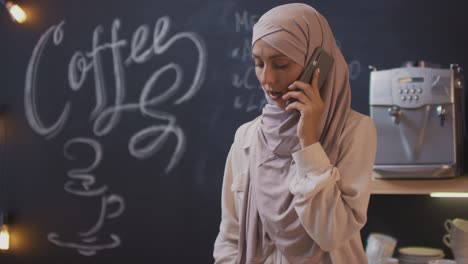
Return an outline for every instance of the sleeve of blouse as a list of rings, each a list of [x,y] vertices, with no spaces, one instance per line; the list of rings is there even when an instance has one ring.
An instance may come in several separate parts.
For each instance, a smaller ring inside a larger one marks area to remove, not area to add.
[[[233,180],[232,165],[232,146],[227,158],[224,174],[221,202],[222,216],[218,235],[215,242],[213,256],[216,264],[237,263],[239,231],[239,221],[237,216],[233,192],[231,191],[231,187]]]
[[[324,251],[331,251],[339,247],[348,240],[365,225],[367,218],[367,211],[370,195],[370,186],[376,151],[376,130],[372,119],[366,116],[353,124],[344,131],[342,143],[340,147],[337,167],[333,167],[319,142],[292,154],[297,167],[296,175],[290,184],[290,192],[295,195],[294,206],[296,211],[305,230]]]

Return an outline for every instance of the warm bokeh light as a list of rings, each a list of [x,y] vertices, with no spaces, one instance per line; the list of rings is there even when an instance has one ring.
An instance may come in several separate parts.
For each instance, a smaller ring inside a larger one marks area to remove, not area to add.
[[[11,3],[12,2],[7,2],[6,4],[6,8],[7,8],[11,16],[16,22],[21,23],[25,22],[27,18],[27,16],[25,12],[19,5]]]
[[[3,224],[0,230],[0,250],[7,250],[9,249],[9,245],[10,239],[8,228],[6,224]]]
[[[431,195],[429,196],[433,197],[437,197],[452,198],[468,198],[468,193],[466,192],[434,192],[429,194]]]

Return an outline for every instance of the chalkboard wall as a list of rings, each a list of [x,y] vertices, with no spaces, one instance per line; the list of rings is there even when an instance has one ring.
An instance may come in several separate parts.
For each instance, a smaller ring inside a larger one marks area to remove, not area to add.
[[[139,1],[106,0],[94,1],[19,0],[30,16],[27,24],[13,24],[4,8],[0,8],[0,102],[7,107],[0,117],[1,152],[0,161],[0,207],[10,213],[12,239],[11,251],[0,254],[1,263],[156,263],[211,263],[213,243],[219,227],[221,186],[225,159],[237,126],[258,116],[265,101],[254,74],[250,53],[251,28],[260,15],[272,7],[288,1],[207,0]],[[397,67],[407,60],[424,60],[439,63],[446,68],[452,62],[468,67],[466,6],[463,1],[308,1],[328,19],[340,48],[349,64],[352,93],[352,108],[368,115],[369,64],[381,69]],[[413,244],[442,247],[443,219],[468,216],[467,203],[463,200],[441,202],[420,196],[374,196],[371,200],[368,225],[363,229],[363,239],[371,232],[385,232],[399,237],[400,245]],[[436,227],[420,225],[419,220]],[[402,212],[408,221],[402,222]]]

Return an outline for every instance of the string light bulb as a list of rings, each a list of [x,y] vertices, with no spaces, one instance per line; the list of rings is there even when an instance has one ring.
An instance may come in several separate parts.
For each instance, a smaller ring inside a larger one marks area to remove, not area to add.
[[[0,237],[0,250],[5,251],[5,250],[9,250],[10,246],[10,236],[8,228],[7,219],[7,218],[6,214],[4,214],[0,213],[1,214],[1,218]]]
[[[10,238],[8,227],[6,224],[4,224],[1,226],[0,233],[0,250],[9,250],[9,246]]]
[[[11,1],[0,0],[0,3],[3,3],[8,11],[11,17],[14,21],[19,23],[23,23],[26,21],[27,17],[27,15],[25,11],[17,4]]]

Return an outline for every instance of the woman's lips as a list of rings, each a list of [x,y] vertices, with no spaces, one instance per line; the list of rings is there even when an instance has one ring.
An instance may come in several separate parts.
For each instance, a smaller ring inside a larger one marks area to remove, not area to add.
[[[274,100],[278,100],[283,98],[282,97],[283,93],[279,92],[269,92],[269,96]]]

